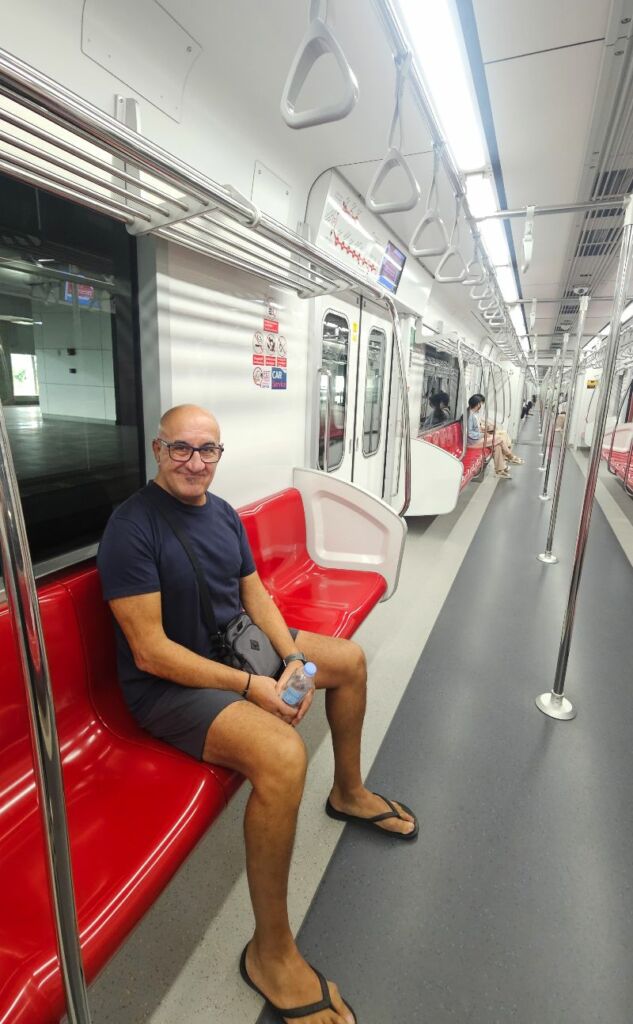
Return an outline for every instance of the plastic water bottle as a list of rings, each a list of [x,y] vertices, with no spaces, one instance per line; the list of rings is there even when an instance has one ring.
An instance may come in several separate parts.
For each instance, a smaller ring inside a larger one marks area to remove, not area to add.
[[[280,693],[281,698],[284,702],[293,707],[299,707],[306,695],[315,688],[315,684],[314,677],[317,671],[316,665],[311,662],[307,662],[297,668],[286,682],[284,689]]]

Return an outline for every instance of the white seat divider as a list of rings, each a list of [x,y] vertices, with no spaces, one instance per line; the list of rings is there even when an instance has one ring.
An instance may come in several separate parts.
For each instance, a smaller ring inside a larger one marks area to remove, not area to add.
[[[318,470],[295,468],[293,472],[293,486],[300,492],[303,503],[306,526],[306,547],[311,558],[321,567],[376,572],[383,576],[388,586],[382,601],[392,596],[397,587],[407,531],[406,522],[386,503],[363,489]]]

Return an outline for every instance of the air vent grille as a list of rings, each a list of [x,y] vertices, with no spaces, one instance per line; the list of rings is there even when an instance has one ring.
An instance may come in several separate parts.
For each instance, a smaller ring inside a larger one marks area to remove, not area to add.
[[[633,186],[633,169],[629,168],[615,169],[608,171],[603,171],[596,176],[593,189],[592,196],[596,198],[608,197],[614,195],[629,193]]]
[[[579,257],[593,257],[613,254],[622,234],[620,226],[611,228],[590,228],[582,231],[579,240],[575,255]]]

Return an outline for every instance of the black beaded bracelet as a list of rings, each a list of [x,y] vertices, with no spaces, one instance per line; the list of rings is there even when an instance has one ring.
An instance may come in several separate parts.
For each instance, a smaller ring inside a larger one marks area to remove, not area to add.
[[[247,699],[250,685],[251,683],[251,673],[248,673],[248,678],[246,686],[242,693],[242,698]]]

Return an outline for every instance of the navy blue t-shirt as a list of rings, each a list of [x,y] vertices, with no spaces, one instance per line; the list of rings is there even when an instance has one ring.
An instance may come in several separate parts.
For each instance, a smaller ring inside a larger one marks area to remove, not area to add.
[[[105,600],[161,591],[163,629],[170,639],[205,657],[213,657],[213,642],[203,621],[197,583],[191,562],[170,526],[158,510],[142,498],[143,490],[158,487],[152,482],[117,508],[109,519],[98,552],[97,563]],[[169,500],[203,572],[209,588],[218,628],[223,629],[229,621],[241,611],[239,588],[240,578],[254,573],[255,565],[244,528],[235,510],[224,500],[208,492],[205,506],[193,506],[181,502],[163,490],[163,495]],[[137,668],[130,648],[121,629],[115,621],[119,677],[127,704],[133,712],[148,695],[148,682],[157,678]]]

